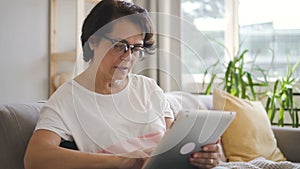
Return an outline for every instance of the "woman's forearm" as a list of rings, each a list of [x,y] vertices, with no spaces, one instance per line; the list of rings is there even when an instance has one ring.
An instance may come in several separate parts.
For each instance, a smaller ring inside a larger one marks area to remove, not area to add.
[[[43,146],[43,149],[34,148],[32,153],[29,152],[30,155],[25,155],[25,168],[28,169],[54,169],[52,168],[59,169],[113,169],[117,169],[118,165],[121,161],[121,157],[110,155],[99,154],[87,153],[56,147],[47,147]]]
[[[58,146],[60,141],[60,137],[48,131],[36,131],[32,137],[28,145],[24,160],[25,168],[28,169],[103,169],[118,169],[122,164],[125,158],[118,156],[102,154],[92,153],[88,153],[62,148]]]

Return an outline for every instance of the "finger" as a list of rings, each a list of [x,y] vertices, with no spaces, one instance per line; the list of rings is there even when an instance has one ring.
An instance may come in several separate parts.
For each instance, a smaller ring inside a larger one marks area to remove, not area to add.
[[[204,158],[206,159],[196,158],[191,158],[190,161],[191,164],[198,167],[205,168],[211,168],[215,167],[219,165],[219,159],[208,159]]]
[[[138,159],[134,158],[127,158],[127,157],[123,159],[125,160],[121,163],[120,168],[121,169],[134,169],[137,164],[138,160],[137,162]]]
[[[203,146],[203,151],[208,152],[216,152],[220,151],[220,149],[219,144],[211,144]]]
[[[150,156],[150,154],[149,153],[144,151],[144,150],[140,151],[137,151],[137,154],[139,158],[149,158]]]
[[[191,157],[197,159],[197,158],[206,159],[220,159],[221,155],[221,153],[217,152],[195,152],[197,153],[193,153]]]
[[[153,148],[148,148],[143,150],[144,152],[145,153],[149,155],[150,156],[156,147],[151,147]]]
[[[134,167],[135,168],[139,169],[142,168],[143,164],[144,164],[145,160],[141,158],[138,158]]]
[[[141,158],[125,158],[125,159],[120,166],[121,169],[141,169],[145,162],[145,159]]]

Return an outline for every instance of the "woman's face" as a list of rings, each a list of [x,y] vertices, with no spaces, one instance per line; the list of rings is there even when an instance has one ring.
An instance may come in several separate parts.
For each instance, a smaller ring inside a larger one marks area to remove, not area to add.
[[[95,47],[94,45],[94,63],[98,64],[98,69],[97,75],[103,76],[107,80],[122,80],[126,78],[128,73],[130,72],[135,62],[138,58],[137,50],[142,49],[144,36],[142,33],[142,29],[136,24],[124,19],[120,19],[114,23],[111,33],[105,35]],[[130,47],[133,48],[131,51]],[[126,48],[128,49],[126,52]]]

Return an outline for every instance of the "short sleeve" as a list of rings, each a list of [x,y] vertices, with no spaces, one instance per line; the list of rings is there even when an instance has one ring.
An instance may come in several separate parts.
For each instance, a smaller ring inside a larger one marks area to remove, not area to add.
[[[165,96],[164,97],[165,106],[164,111],[164,116],[170,118],[174,119],[174,113],[170,106],[170,104]]]
[[[166,117],[174,119],[174,113],[172,109],[171,108],[169,101],[168,101],[166,96],[165,96],[164,92],[157,84],[154,79],[151,79],[149,78],[151,82],[153,88],[158,91],[159,94],[158,95],[159,98],[157,99],[160,99],[162,104],[163,108],[164,117]]]
[[[35,130],[42,129],[48,130],[54,132],[60,136],[63,140],[69,141],[73,141],[73,139],[69,130],[62,119],[56,111],[49,107],[45,106],[41,109],[41,110],[39,119],[37,124]]]

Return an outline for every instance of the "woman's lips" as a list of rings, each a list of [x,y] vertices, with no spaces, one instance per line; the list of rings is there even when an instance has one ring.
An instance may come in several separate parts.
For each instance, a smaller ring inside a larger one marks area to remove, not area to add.
[[[114,66],[115,69],[122,71],[128,71],[129,68],[125,66]]]

